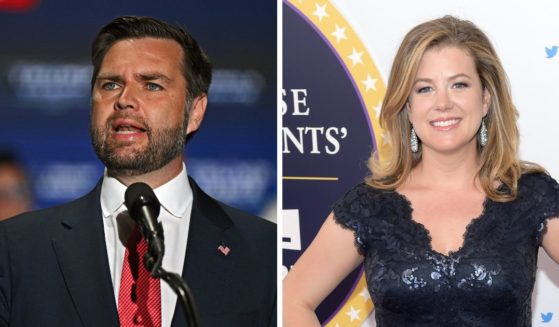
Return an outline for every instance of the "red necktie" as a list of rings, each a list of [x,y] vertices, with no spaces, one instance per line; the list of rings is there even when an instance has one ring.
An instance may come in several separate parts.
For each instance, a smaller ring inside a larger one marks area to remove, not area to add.
[[[120,323],[121,327],[147,326],[152,327],[157,327],[161,326],[161,297],[160,280],[152,277],[143,264],[143,259],[144,255],[147,251],[147,244],[140,234],[138,226],[136,226],[127,242],[122,272],[118,303],[118,310]]]

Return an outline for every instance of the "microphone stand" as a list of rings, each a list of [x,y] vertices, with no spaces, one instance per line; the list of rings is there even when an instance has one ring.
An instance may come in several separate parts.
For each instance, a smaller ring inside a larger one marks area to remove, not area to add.
[[[151,237],[146,237],[148,245],[148,252],[144,255],[143,262],[145,267],[150,273],[152,277],[161,279],[165,281],[177,295],[177,296],[180,301],[189,327],[200,327],[199,320],[198,310],[192,294],[189,287],[180,275],[167,271],[161,267],[164,253],[164,248],[152,246]],[[163,236],[161,223],[159,223],[158,228],[161,232],[157,236],[160,240],[161,244],[163,244]]]
[[[160,268],[157,273],[159,277],[165,281],[173,290],[177,295],[180,300],[183,310],[187,319],[188,326],[197,327],[199,326],[199,320],[197,308],[195,303],[191,292],[188,286],[184,281],[178,274],[165,271],[164,269]]]

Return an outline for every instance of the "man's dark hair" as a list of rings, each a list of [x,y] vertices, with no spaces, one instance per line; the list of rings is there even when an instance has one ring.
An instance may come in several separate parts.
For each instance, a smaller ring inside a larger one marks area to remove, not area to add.
[[[197,42],[186,30],[179,26],[169,24],[160,20],[148,17],[136,16],[123,16],[115,19],[107,24],[100,30],[92,44],[92,56],[93,72],[91,86],[93,88],[103,60],[110,47],[120,40],[149,37],[174,40],[180,45],[183,50],[183,73],[187,83],[187,99],[192,100],[203,93],[208,94],[209,86],[211,82],[211,64],[208,58]]]

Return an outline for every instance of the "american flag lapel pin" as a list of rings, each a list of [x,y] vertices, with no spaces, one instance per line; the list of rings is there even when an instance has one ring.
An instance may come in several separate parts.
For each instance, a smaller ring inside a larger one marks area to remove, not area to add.
[[[223,256],[227,256],[231,250],[230,249],[225,243],[223,240],[220,245],[219,245],[217,249]]]

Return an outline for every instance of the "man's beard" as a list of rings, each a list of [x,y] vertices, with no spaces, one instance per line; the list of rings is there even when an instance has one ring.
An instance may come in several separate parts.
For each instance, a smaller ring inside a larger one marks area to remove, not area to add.
[[[142,119],[126,113],[118,113],[109,118],[104,127],[95,127],[90,122],[90,133],[94,149],[98,157],[105,165],[111,174],[122,176],[136,176],[148,173],[159,169],[167,164],[173,159],[177,157],[184,149],[186,138],[185,134],[188,118],[185,114],[185,119],[175,127],[158,129],[153,129]],[[130,143],[125,141],[117,141],[107,138],[112,131],[112,122],[119,118],[126,118],[135,120],[142,125],[145,130],[148,142],[146,146],[140,149],[126,150],[126,153],[121,153],[118,147],[129,147],[134,146]]]

